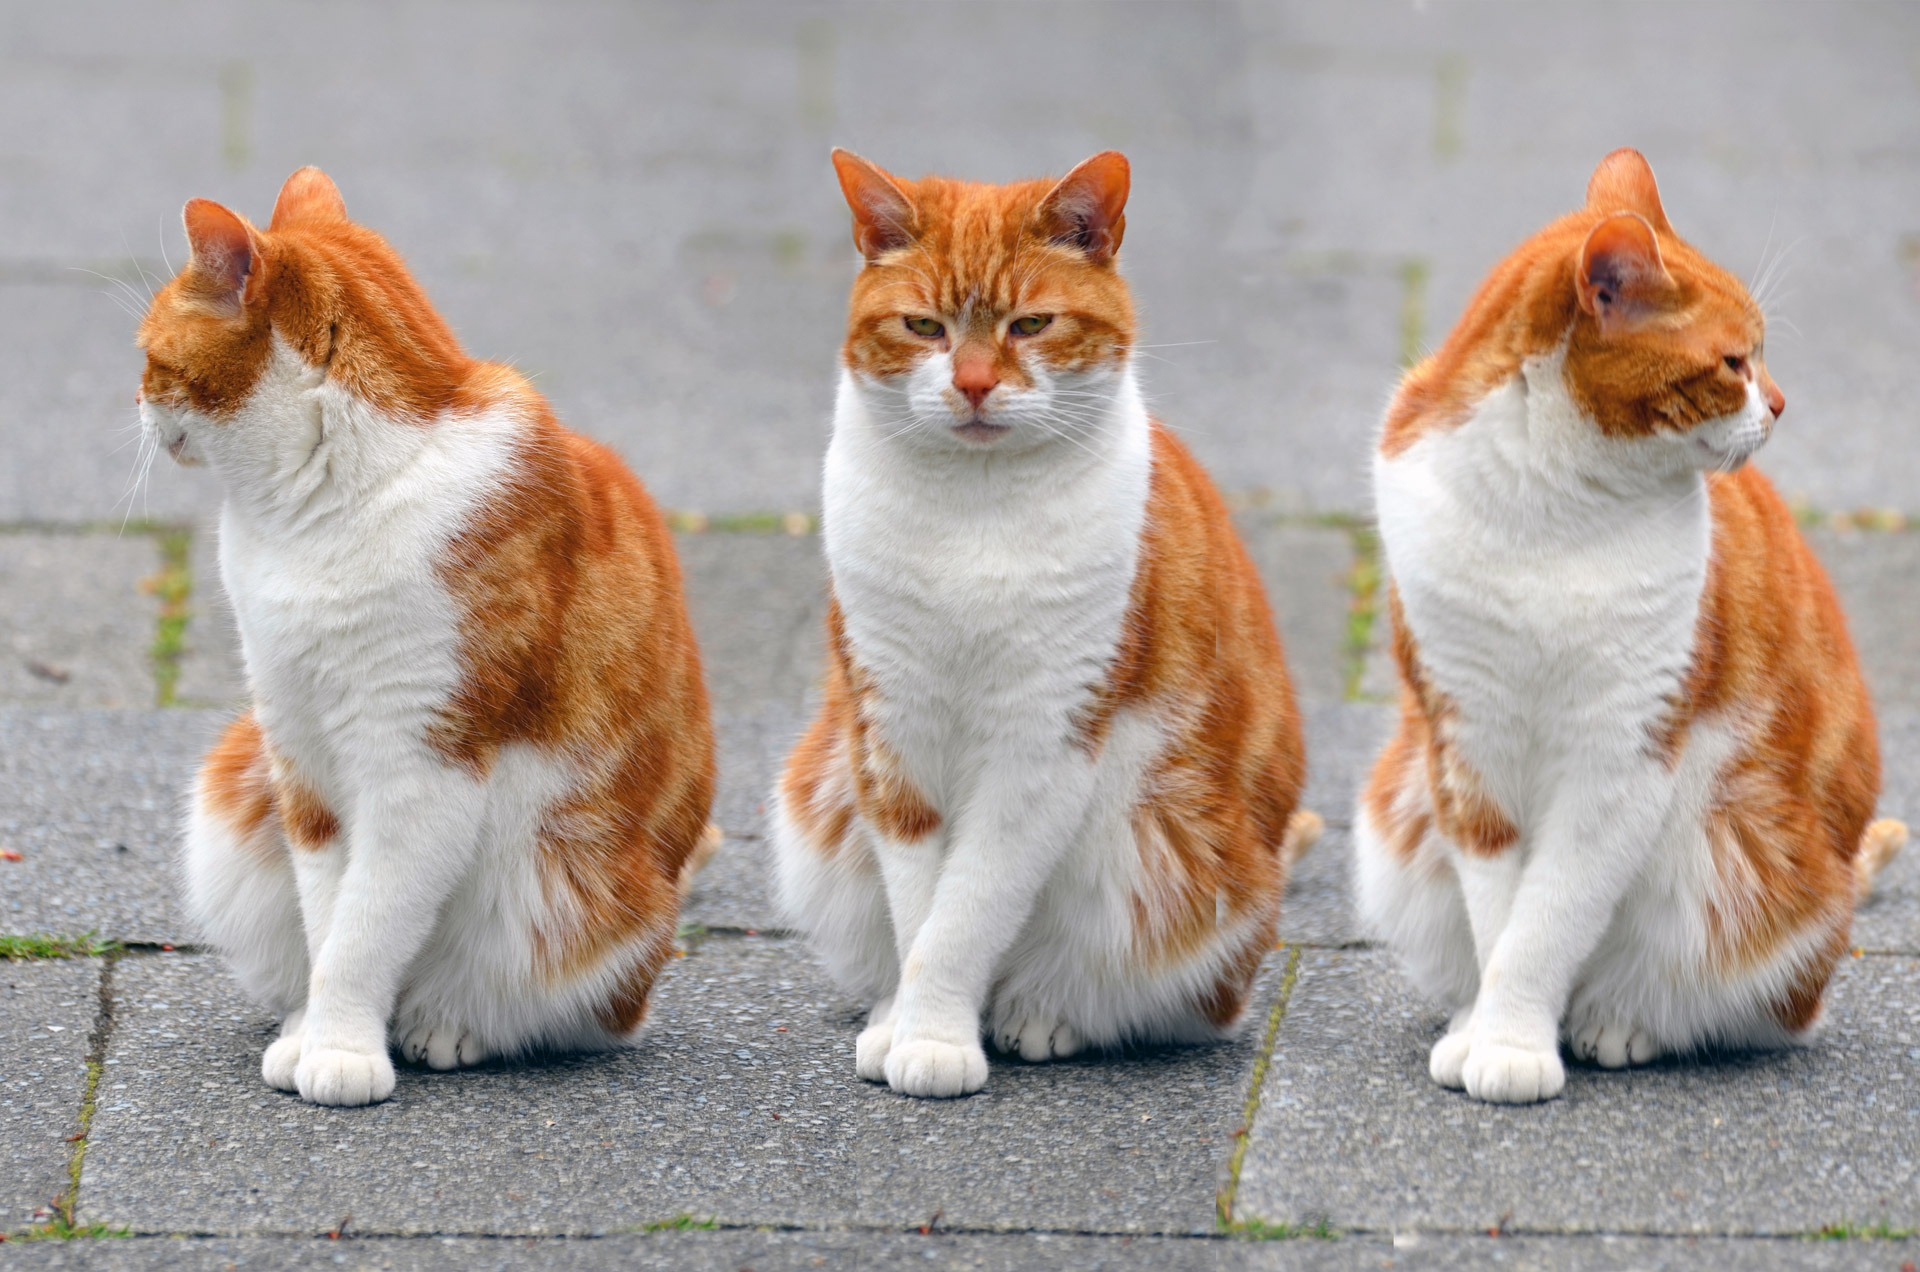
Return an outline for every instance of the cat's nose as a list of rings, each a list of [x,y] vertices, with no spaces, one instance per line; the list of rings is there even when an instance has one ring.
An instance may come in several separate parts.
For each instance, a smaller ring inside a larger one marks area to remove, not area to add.
[[[1776,419],[1783,413],[1785,402],[1784,395],[1775,382],[1763,370],[1761,386],[1771,415]]]
[[[974,409],[978,410],[986,397],[998,383],[998,377],[991,360],[986,358],[974,358],[956,362],[953,377],[953,387],[963,394]]]

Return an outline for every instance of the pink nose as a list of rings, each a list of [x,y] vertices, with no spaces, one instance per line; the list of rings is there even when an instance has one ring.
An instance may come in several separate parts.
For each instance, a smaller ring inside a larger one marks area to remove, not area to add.
[[[954,369],[953,384],[967,399],[974,409],[978,410],[986,397],[998,383],[998,377],[991,361],[983,357],[960,363]]]

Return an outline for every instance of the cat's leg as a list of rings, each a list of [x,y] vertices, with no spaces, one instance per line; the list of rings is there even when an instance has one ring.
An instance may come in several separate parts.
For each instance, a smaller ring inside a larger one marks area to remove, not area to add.
[[[435,755],[402,750],[383,766],[384,779],[368,791],[348,828],[345,863],[332,898],[328,926],[315,958],[296,1084],[302,1098],[324,1105],[355,1105],[379,1102],[391,1094],[395,1079],[387,1045],[388,1029],[403,978],[427,941],[443,905],[471,865],[484,804],[482,785],[468,772],[442,764]]]
[[[1443,1005],[1450,1013],[1449,1026],[1430,1051],[1430,1074],[1436,1083],[1458,1089],[1466,1056],[1473,1002],[1479,990],[1480,961],[1461,881],[1452,864],[1457,850],[1434,828],[1422,770],[1407,773],[1405,787],[1363,802],[1354,823],[1354,874],[1356,903],[1366,930],[1396,950],[1417,990]]]
[[[981,1040],[981,1014],[1005,954],[1019,936],[1040,893],[1085,817],[1093,785],[1093,765],[1077,753],[1034,756],[1009,748],[982,772],[976,795],[950,829],[944,861],[915,858],[905,871],[886,857],[896,922],[902,932],[913,931],[903,962],[893,1042],[886,1064],[886,1078],[894,1089],[915,1096],[958,1096],[976,1091],[986,1083],[987,1063]],[[895,870],[903,874],[905,886],[896,887]]]
[[[1624,897],[1650,857],[1672,796],[1672,776],[1656,759],[1637,753],[1631,756],[1601,754],[1570,757],[1565,771],[1578,775],[1565,781],[1548,805],[1504,912],[1504,922],[1486,954],[1461,1077],[1466,1091],[1475,1098],[1499,1103],[1526,1103],[1555,1097],[1564,1088],[1565,1074],[1559,1051],[1560,1026],[1580,971],[1600,945]],[[1496,867],[1514,852],[1491,859],[1464,853],[1460,860],[1470,914],[1480,892],[1486,909],[1498,910],[1502,879]]]
[[[849,815],[840,841],[824,845],[777,800],[770,823],[777,902],[789,921],[805,933],[838,985],[870,1005],[867,1023],[856,1041],[856,1069],[861,1079],[885,1081],[884,1064],[892,1039],[899,960],[885,885],[868,828],[858,817]]]
[[[270,765],[250,713],[230,726],[200,775],[190,804],[182,844],[184,895],[188,910],[249,996],[283,1019],[280,1038],[268,1048],[262,1064],[263,1078],[271,1085],[290,1090],[292,1069],[284,1040],[293,1036],[292,1057],[296,1063],[310,970],[309,944],[304,932],[294,853],[266,794]]]

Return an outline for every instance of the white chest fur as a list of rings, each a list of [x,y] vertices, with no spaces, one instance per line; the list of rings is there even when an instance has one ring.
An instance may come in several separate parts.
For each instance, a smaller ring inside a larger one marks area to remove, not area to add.
[[[1151,476],[1150,425],[1131,374],[1126,375],[1092,444],[1055,446],[1018,455],[957,452],[939,455],[899,445],[867,408],[851,375],[843,375],[824,483],[825,547],[854,658],[879,689],[881,732],[935,806],[966,798],[983,750],[999,747],[1015,731],[1029,747],[1066,741],[1069,715],[1101,679],[1117,645],[1135,574]]]
[[[359,791],[390,774],[395,749],[424,746],[424,730],[459,683],[460,614],[439,573],[449,545],[509,474],[518,420],[507,410],[441,419],[426,425],[386,419],[331,386],[271,371],[256,394],[259,406],[208,449],[230,492],[221,519],[221,571],[239,628],[257,713],[276,747],[324,797],[350,815]]]
[[[1425,676],[1459,708],[1455,742],[1511,817],[1523,823],[1556,778],[1555,767],[1605,737],[1632,748],[1663,715],[1687,673],[1711,541],[1710,511],[1704,480],[1694,468],[1674,465],[1668,448],[1602,437],[1569,400],[1557,357],[1537,359],[1520,377],[1488,396],[1463,425],[1429,434],[1395,457],[1375,457],[1376,492],[1383,546]]]

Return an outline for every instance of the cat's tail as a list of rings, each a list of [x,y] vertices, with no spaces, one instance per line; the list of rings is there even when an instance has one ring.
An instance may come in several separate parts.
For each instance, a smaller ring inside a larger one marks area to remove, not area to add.
[[[1297,809],[1291,816],[1281,842],[1281,853],[1284,865],[1290,869],[1318,840],[1324,829],[1323,819],[1317,813],[1304,809]]]
[[[709,823],[681,868],[678,883],[680,897],[684,900],[691,891],[697,874],[711,859],[723,841],[724,835],[718,824]]]
[[[1873,821],[1863,834],[1855,858],[1855,898],[1856,904],[1868,896],[1880,871],[1898,854],[1909,838],[1908,826],[1898,820],[1889,818]]]

